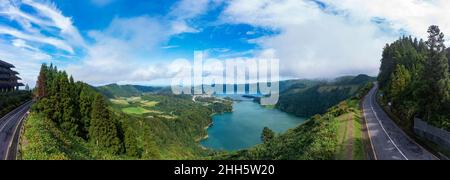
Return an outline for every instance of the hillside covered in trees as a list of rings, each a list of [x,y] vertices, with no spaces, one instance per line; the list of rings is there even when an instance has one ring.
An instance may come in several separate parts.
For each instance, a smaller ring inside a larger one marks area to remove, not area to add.
[[[13,110],[21,105],[27,101],[31,100],[32,96],[30,92],[28,91],[14,91],[12,92],[0,92],[0,117],[2,117]]]
[[[25,123],[25,131],[22,139],[20,152],[22,159],[195,159],[203,156],[209,152],[198,146],[198,140],[206,136],[206,128],[211,122],[211,116],[214,112],[214,108],[193,102],[190,96],[185,96],[146,94],[141,97],[132,97],[129,104],[120,104],[127,101],[109,101],[95,88],[81,82],[76,82],[63,71],[58,71],[55,66],[42,65],[35,92],[36,103],[33,107],[31,115]],[[157,114],[151,116],[135,114],[135,108],[139,105],[155,108],[144,112]],[[129,107],[134,111],[122,111]],[[111,94],[116,98],[117,94]]]
[[[235,160],[320,160],[343,159],[365,159],[364,144],[361,134],[354,134],[353,140],[352,156],[348,157],[343,155],[346,150],[346,144],[349,140],[344,137],[347,132],[344,126],[347,117],[350,116],[350,121],[353,120],[356,125],[353,130],[360,133],[362,129],[361,123],[361,119],[362,112],[359,106],[359,102],[371,88],[373,84],[369,83],[357,90],[354,96],[341,102],[327,110],[323,115],[316,115],[312,117],[305,123],[284,133],[278,134],[274,134],[269,128],[264,128],[261,136],[263,143],[248,149],[235,152],[218,154],[212,158],[216,159]]]
[[[444,35],[437,26],[431,26],[428,31],[429,35],[428,40],[425,41],[410,37],[404,37],[390,44],[384,48],[379,77],[378,78],[380,89],[382,96],[382,101],[385,105],[390,104],[390,111],[398,117],[396,119],[401,126],[411,129],[413,125],[413,120],[415,116],[421,118],[437,127],[450,130],[450,107],[449,92],[450,88],[449,69],[450,57],[448,53],[450,49],[445,49],[444,42]]]
[[[112,84],[108,85],[97,87],[98,91],[104,95],[109,98],[120,97],[126,97],[139,96],[143,94],[144,93],[152,93],[154,94],[166,92],[171,92],[169,87],[159,87],[149,86],[129,85],[125,85]]]
[[[92,145],[93,149],[112,155],[117,155],[132,151],[125,146],[129,143],[124,136],[126,133],[115,115],[111,113],[102,95],[98,93],[88,85],[81,82],[76,82],[63,71],[59,71],[53,65],[49,66],[44,64],[41,68],[35,91],[35,98],[37,101],[32,108],[33,113],[30,118],[35,120],[27,121],[26,126],[30,123],[40,124],[44,127],[52,126],[62,134],[79,140],[88,142]],[[23,153],[23,157],[33,159],[33,153],[38,153],[39,149],[32,149],[35,141],[30,141],[30,146],[24,146]],[[69,159],[74,158],[71,154],[67,154],[55,152],[48,152],[47,157],[51,158],[54,154],[63,159]],[[35,130],[27,128],[25,135],[26,140],[38,137],[44,134],[28,134]],[[43,150],[39,153],[46,153],[47,151]],[[46,148],[45,144],[41,147]],[[65,148],[63,146],[58,148]],[[73,150],[74,148],[67,149]]]
[[[281,89],[280,98],[276,106],[280,110],[302,117],[309,117],[318,114],[326,113],[327,109],[350,97],[354,96],[360,88],[364,87],[367,83],[375,81],[375,78],[365,75],[359,75],[357,76],[347,76],[338,78],[331,82],[325,81],[315,81],[317,82],[308,81],[305,83],[302,81],[293,81],[288,84],[281,82],[283,88]]]

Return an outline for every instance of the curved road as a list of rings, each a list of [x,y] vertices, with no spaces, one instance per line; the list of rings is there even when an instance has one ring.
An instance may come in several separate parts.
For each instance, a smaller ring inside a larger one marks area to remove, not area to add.
[[[26,116],[32,104],[32,101],[29,101],[9,113],[0,119],[0,160],[15,160],[16,158],[17,150],[19,142],[20,131],[21,125],[22,127],[23,120]]]
[[[435,156],[416,143],[403,132],[387,115],[376,101],[376,93],[378,90],[378,85],[376,84],[364,99],[363,104],[363,110],[373,151],[376,159],[381,160],[433,160],[437,159]]]

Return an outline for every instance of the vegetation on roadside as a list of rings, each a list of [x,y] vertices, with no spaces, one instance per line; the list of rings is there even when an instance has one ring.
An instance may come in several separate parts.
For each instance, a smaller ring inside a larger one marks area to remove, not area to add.
[[[111,85],[102,86],[97,88],[98,91],[104,95],[109,98],[124,97],[128,97],[139,96],[143,94],[144,93],[155,94],[159,93],[168,92],[171,90],[166,87],[153,87],[149,86],[129,85],[125,85],[109,84]]]
[[[444,45],[444,36],[437,26],[431,26],[428,31],[429,37],[427,41],[420,40],[410,37],[404,37],[391,44],[389,44],[384,48],[382,62],[378,79],[382,98],[382,103],[386,105],[390,104],[389,110],[397,117],[395,119],[399,125],[407,129],[412,130],[414,117],[419,117],[433,125],[450,131],[450,105],[449,90],[450,92],[449,60],[446,55],[447,52]]]
[[[309,117],[318,114],[326,113],[327,109],[355,95],[360,88],[364,87],[367,83],[375,81],[375,78],[364,75],[359,75],[355,77],[350,76],[338,78],[331,82],[325,82],[314,84],[311,86],[307,86],[303,83],[299,84],[292,84],[280,93],[280,100],[275,107],[281,110],[302,117]]]
[[[118,159],[120,158],[102,150],[104,149],[97,148],[80,137],[70,135],[57,126],[56,123],[38,113],[31,113],[25,124],[25,130],[21,140],[20,157],[25,160],[64,160],[77,159],[81,160],[96,159]]]
[[[113,95],[116,99],[109,101],[94,88],[81,82],[76,82],[63,71],[58,71],[56,67],[43,65],[38,80],[35,95],[37,102],[32,109],[32,114],[25,123],[25,129],[21,142],[21,153],[23,159],[196,159],[204,157],[210,152],[198,146],[198,140],[206,136],[206,128],[211,124],[211,115],[229,109],[228,104],[215,108],[216,104],[222,100],[216,102],[212,104],[205,104],[198,102],[193,102],[191,96],[180,96],[165,94],[144,93],[139,96],[125,98]]]
[[[351,148],[353,156],[348,159],[364,159],[364,150],[360,122],[361,110],[358,105],[361,99],[370,89],[370,84],[359,89],[353,98],[346,100],[331,108],[324,115],[315,115],[305,123],[284,133],[272,137],[269,129],[265,129],[262,135],[264,143],[245,150],[229,153],[219,153],[214,156],[214,159],[245,160],[318,160],[343,159],[338,155],[345,151],[346,140],[352,138],[355,142]],[[353,134],[344,138],[338,138],[345,135],[337,135],[347,133],[345,129],[343,132],[341,126],[347,126],[347,122],[341,121],[344,116],[353,116],[353,121],[348,122],[356,124],[353,128]]]
[[[31,92],[27,91],[13,91],[11,92],[0,92],[0,118],[21,105],[27,101],[31,100],[32,96]]]

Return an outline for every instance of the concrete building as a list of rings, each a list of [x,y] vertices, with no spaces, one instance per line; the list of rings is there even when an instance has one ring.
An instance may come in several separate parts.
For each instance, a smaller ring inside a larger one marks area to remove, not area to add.
[[[19,73],[11,69],[15,68],[13,65],[8,63],[1,60],[0,61],[0,92],[11,91],[18,90],[20,86],[24,86],[25,85],[17,81],[22,79],[19,77],[18,76]]]

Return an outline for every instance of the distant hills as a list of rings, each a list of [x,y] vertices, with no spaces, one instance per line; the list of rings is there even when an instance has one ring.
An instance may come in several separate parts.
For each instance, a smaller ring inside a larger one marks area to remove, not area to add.
[[[358,90],[369,82],[376,81],[376,78],[365,75],[360,75],[356,76],[343,76],[330,81],[322,80],[311,80],[305,79],[280,81],[280,98],[276,108],[281,110],[298,116],[305,117],[323,113],[329,108],[346,99],[354,95]],[[105,86],[97,87],[98,91],[110,98],[139,96],[145,93],[156,94],[166,94],[171,93],[170,87],[158,87],[148,86],[111,84]],[[246,89],[248,89],[248,85],[246,85]]]
[[[376,81],[376,78],[365,75],[360,75],[356,76],[351,76],[339,77],[332,81],[308,81],[302,80],[285,83],[286,82],[282,82],[284,90],[280,93],[280,98],[276,107],[281,110],[302,117],[307,117],[326,112],[326,110],[344,100],[356,95],[359,89],[363,88],[367,83]]]
[[[119,97],[126,97],[139,96],[145,93],[150,93],[154,94],[170,92],[170,87],[157,87],[151,86],[131,85],[125,85],[112,84],[108,85],[102,86],[96,88],[99,92],[106,96],[110,98]]]

